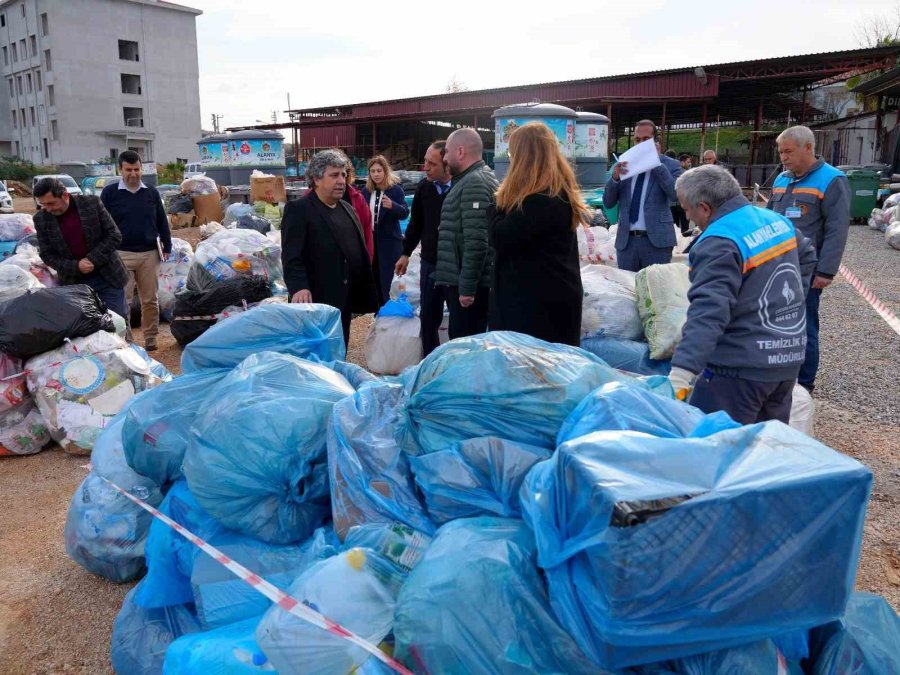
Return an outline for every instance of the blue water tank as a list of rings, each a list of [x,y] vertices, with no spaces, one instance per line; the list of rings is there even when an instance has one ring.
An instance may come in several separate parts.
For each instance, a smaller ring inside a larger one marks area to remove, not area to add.
[[[276,131],[247,130],[231,133],[225,138],[229,149],[230,185],[248,185],[250,181],[250,176],[255,169],[273,175],[284,175],[286,170],[284,150],[284,137]]]
[[[574,153],[576,176],[580,185],[587,188],[594,187],[605,184],[605,179],[608,162],[609,118],[601,114],[589,112],[578,111],[575,126]]]
[[[204,173],[219,184],[226,185],[230,183],[230,161],[225,134],[216,134],[201,138],[198,145],[200,160]]]
[[[509,163],[508,145],[510,134],[519,127],[532,122],[541,122],[548,126],[557,138],[564,156],[570,160],[574,159],[574,143],[576,114],[574,110],[555,104],[532,102],[505,106],[494,111],[495,127],[494,170],[499,180],[507,174]]]

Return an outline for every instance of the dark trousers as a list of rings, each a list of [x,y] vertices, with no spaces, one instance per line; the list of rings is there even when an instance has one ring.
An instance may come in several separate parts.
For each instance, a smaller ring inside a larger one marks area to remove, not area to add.
[[[423,356],[427,356],[440,345],[439,336],[439,331],[443,318],[445,297],[442,289],[435,286],[434,275],[436,265],[422,259],[420,273],[420,312],[421,336],[423,347]]]
[[[805,359],[798,376],[798,383],[811,390],[814,385],[819,365],[819,312],[822,289],[810,289],[806,299],[806,321],[807,341]]]
[[[487,320],[490,290],[486,287],[478,287],[474,302],[469,308],[463,308],[459,303],[459,288],[455,286],[446,287],[447,296],[446,297],[449,310],[449,336],[451,340],[487,332]]]
[[[689,230],[690,222],[684,209],[680,205],[676,204],[671,207],[671,210],[675,224],[679,227],[683,235],[686,235]]]
[[[752,424],[772,420],[778,420],[789,424],[794,380],[778,382],[763,382],[714,374],[709,378],[702,374],[698,379],[689,403],[706,413],[724,411],[736,421],[742,424]]]
[[[93,273],[83,277],[82,282],[90,286],[97,294],[106,305],[108,309],[120,315],[128,322],[129,316],[126,305],[124,288],[116,288],[110,284],[103,276],[97,273]]]
[[[341,310],[341,317],[344,341],[346,349],[349,346],[350,332],[352,318],[352,314],[348,305]]]
[[[646,235],[640,236],[630,234],[625,248],[617,251],[617,262],[620,269],[637,272],[644,268],[654,264],[667,264],[671,262],[672,256],[672,247],[661,248],[654,246]]]

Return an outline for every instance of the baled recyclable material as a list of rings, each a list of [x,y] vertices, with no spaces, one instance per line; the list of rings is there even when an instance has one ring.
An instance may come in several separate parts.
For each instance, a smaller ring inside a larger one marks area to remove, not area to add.
[[[365,341],[365,354],[367,367],[374,373],[389,375],[397,375],[406,368],[420,362],[423,355],[423,349],[421,337],[420,319],[414,316],[410,318],[399,316],[379,316],[373,322]]]
[[[687,294],[690,288],[689,268],[681,263],[672,263],[664,265],[651,265],[637,273],[636,288],[639,309],[646,337],[650,345],[650,356],[654,359],[670,359],[680,341],[689,305]]]
[[[584,296],[582,312],[582,339],[597,336],[615,337],[631,340],[639,339],[643,334],[643,328],[638,310],[633,273],[605,266],[591,265],[582,265],[581,273]]]
[[[669,360],[655,360],[650,358],[650,349],[647,343],[619,338],[599,336],[581,340],[581,348],[599,357],[612,367],[621,370],[640,375],[668,375],[671,370],[671,364]]]
[[[187,288],[194,291],[206,290],[217,282],[237,277],[254,275],[266,278],[271,286],[273,294],[286,294],[281,262],[281,249],[264,235],[253,230],[231,229],[224,229],[213,234],[198,245],[186,283]]]

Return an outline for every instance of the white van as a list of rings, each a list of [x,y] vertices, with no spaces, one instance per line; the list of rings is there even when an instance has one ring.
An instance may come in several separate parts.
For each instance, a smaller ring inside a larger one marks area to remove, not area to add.
[[[186,163],[182,180],[186,180],[194,176],[204,173],[201,162]]]

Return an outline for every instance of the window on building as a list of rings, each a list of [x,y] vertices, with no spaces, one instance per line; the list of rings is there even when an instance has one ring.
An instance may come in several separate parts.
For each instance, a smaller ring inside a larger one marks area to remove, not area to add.
[[[116,148],[110,148],[109,154],[108,156],[112,158],[117,158],[120,151]]]
[[[13,78],[9,78],[8,80],[9,88],[10,98],[13,98],[15,96],[15,92]]]
[[[23,95],[23,91],[22,80],[21,76],[17,76],[16,79],[17,91],[20,96]]]
[[[139,46],[137,42],[124,40],[119,40],[118,43],[120,60],[124,60],[138,62],[139,60]]]
[[[50,49],[44,50],[44,54],[45,68],[46,71],[52,71],[51,51],[50,53]]]
[[[29,94],[33,92],[33,81],[31,73],[27,73],[26,76],[27,91]]]
[[[38,106],[38,118],[39,122],[42,127],[45,125],[46,121],[45,108],[43,104]]]
[[[30,112],[31,126],[37,126],[37,124],[36,111],[34,106],[30,106],[29,109]]]
[[[121,74],[121,90],[123,94],[131,94],[140,95],[142,92],[140,75],[125,74]]]
[[[41,25],[41,33],[43,37],[49,35],[49,28],[48,17],[47,13],[42,13],[40,17]]]
[[[36,76],[36,87],[39,92],[43,90],[42,75],[41,71],[37,70],[35,74]]]
[[[6,21],[5,12],[4,14],[0,14],[0,27],[5,27],[6,25]]]
[[[25,110],[24,108],[20,108],[20,117],[21,125],[24,129],[26,126],[26,119]]]
[[[126,127],[144,127],[143,118],[143,112],[142,108],[130,107],[123,107],[123,113],[124,123]]]
[[[20,146],[20,142],[19,141],[15,141],[15,155],[19,157],[21,156]]]
[[[15,43],[12,43],[11,46],[12,55],[12,59],[13,63],[17,62],[18,60],[17,47]]]
[[[15,111],[12,111],[11,115],[12,121],[12,125],[13,129],[17,129],[18,127],[18,123],[16,113]]]
[[[35,35],[31,35],[30,37],[31,57],[38,57],[37,41]]]
[[[21,16],[24,17],[26,16],[26,10],[25,5],[23,2],[20,6],[21,10]]]
[[[9,51],[7,46],[3,46],[2,48],[3,60],[3,65],[8,67],[9,63]]]
[[[48,140],[47,138],[43,138],[43,155],[44,159],[48,159],[49,157],[49,145]]]
[[[19,41],[19,52],[22,60],[28,60],[28,55],[25,38],[24,38]]]
[[[55,94],[54,85],[48,85],[47,89],[48,97],[48,104],[51,106],[55,106]]]
[[[50,121],[51,140],[55,141],[59,141],[58,123],[56,119]]]

